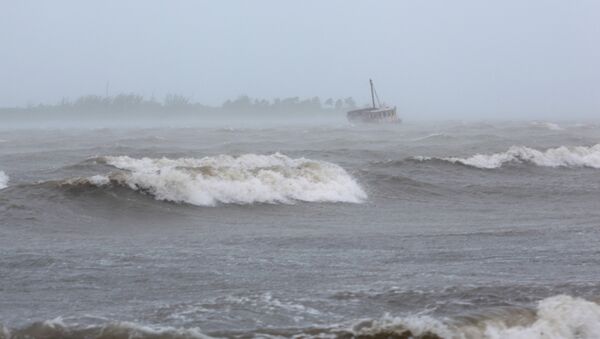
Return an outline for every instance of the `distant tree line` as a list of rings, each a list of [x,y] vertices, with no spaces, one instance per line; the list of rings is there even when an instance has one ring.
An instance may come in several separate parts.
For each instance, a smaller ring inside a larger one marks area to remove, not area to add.
[[[148,113],[174,113],[178,112],[197,113],[231,112],[250,113],[258,113],[262,112],[281,113],[321,112],[350,110],[356,108],[356,103],[351,97],[334,99],[330,98],[323,101],[318,97],[303,99],[299,97],[277,98],[270,100],[253,98],[243,95],[233,100],[227,100],[220,106],[210,106],[191,102],[189,97],[171,94],[167,95],[162,102],[136,94],[121,94],[108,97],[93,95],[88,95],[80,97],[72,101],[65,98],[55,104],[48,104],[30,105],[26,107],[14,108],[0,108],[0,114],[13,112],[28,113],[55,113],[59,114],[78,113],[100,113],[113,114],[134,113],[139,114]]]

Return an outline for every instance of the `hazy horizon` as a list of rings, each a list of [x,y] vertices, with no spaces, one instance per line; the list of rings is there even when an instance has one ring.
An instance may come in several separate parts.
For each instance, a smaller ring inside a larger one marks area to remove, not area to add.
[[[345,339],[384,338],[445,339],[596,339],[600,338],[600,278],[598,249],[600,241],[600,1],[358,0],[299,1],[113,0],[5,1],[0,12],[0,296],[0,339],[17,338],[262,339],[266,338]],[[372,96],[369,79],[373,79],[378,96]]]
[[[398,106],[398,113],[407,120],[430,119],[595,119],[600,111],[600,45],[596,42],[600,32],[600,3],[592,1],[567,2],[534,0],[526,3],[515,1],[484,3],[473,1],[442,2],[379,1],[375,4],[356,1],[328,1],[280,2],[271,0],[218,2],[179,1],[175,2],[130,0],[123,2],[31,1],[6,4],[0,16],[0,44],[3,50],[0,56],[4,81],[0,85],[0,108],[55,103],[64,97],[132,93],[162,98],[171,93],[184,95],[194,102],[215,106],[240,95],[269,99],[277,97],[353,97],[359,105],[369,101],[368,79],[373,78],[381,97],[386,103]]]

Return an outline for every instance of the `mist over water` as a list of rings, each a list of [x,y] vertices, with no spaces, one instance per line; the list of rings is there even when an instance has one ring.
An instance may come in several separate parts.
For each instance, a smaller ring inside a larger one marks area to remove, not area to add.
[[[62,129],[2,130],[0,137],[0,168],[4,189],[0,190],[0,268],[1,320],[5,337],[56,337],[277,338],[281,337],[348,338],[352,337],[481,338],[596,338],[599,334],[600,318],[596,228],[600,220],[598,169],[600,126],[593,123],[546,123],[528,122],[414,123],[392,126],[313,125],[245,128]]]
[[[55,0],[51,2],[38,1],[10,3],[0,14],[0,36],[2,75],[0,86],[0,107],[24,107],[55,103],[90,95],[106,97],[132,93],[159,100],[174,94],[208,106],[217,106],[240,95],[267,99],[293,97],[354,98],[359,105],[370,102],[367,79],[374,79],[383,102],[396,106],[411,119],[443,120],[448,119],[594,119],[600,110],[600,45],[596,42],[600,29],[600,3],[592,0],[569,2],[555,0],[507,1],[485,3],[469,0],[394,1],[382,0],[376,3],[353,0],[307,1],[284,2],[271,0],[221,2],[129,0],[121,2]]]
[[[153,339],[184,338],[279,339],[600,339],[600,64],[600,1],[510,0],[490,2],[470,0],[193,1],[130,0],[120,1],[5,1],[0,8],[0,339]]]

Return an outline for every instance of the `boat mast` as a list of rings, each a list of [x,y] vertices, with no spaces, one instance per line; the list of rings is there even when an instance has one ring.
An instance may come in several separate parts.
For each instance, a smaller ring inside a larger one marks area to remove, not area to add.
[[[372,98],[372,102],[373,108],[376,108],[375,103],[374,92],[374,88],[372,79],[368,80],[370,81],[371,94]]]

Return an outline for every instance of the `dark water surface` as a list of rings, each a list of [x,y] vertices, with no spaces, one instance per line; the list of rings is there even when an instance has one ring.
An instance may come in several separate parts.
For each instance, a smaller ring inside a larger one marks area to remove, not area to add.
[[[600,125],[589,124],[507,123],[450,123],[370,127],[309,127],[194,129],[0,130],[0,188],[0,228],[0,337],[79,338],[175,337],[278,338],[390,338],[600,338]]]

